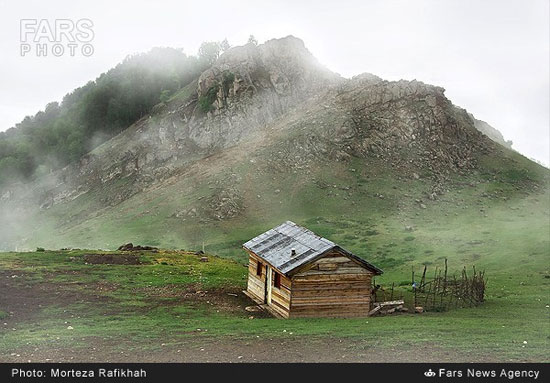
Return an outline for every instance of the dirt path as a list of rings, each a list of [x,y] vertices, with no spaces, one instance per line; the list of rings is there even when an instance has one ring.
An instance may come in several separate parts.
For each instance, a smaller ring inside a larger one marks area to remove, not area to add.
[[[289,340],[273,339],[239,339],[224,337],[192,337],[164,346],[160,344],[134,343],[124,339],[106,340],[91,337],[87,341],[88,346],[84,348],[79,347],[73,348],[50,346],[46,348],[30,348],[18,350],[10,350],[6,353],[0,352],[0,362],[172,362],[345,362],[451,362],[458,361],[495,362],[499,360],[489,356],[471,358],[452,351],[433,347],[390,349],[383,349],[376,346],[375,342],[352,339],[306,337]]]

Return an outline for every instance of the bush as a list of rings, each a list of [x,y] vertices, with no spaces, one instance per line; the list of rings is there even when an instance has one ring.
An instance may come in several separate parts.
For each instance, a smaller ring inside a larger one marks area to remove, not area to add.
[[[41,247],[37,247],[36,250],[36,252],[44,252],[45,250],[45,249]]]
[[[212,110],[212,105],[216,99],[217,97],[217,93],[219,89],[219,84],[217,84],[212,86],[207,90],[206,94],[200,96],[199,99],[199,107],[202,112],[206,113]]]

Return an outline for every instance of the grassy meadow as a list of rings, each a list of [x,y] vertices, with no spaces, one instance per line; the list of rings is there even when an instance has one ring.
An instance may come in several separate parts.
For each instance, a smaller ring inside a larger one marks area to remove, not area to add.
[[[221,258],[208,249],[209,262],[203,262],[192,252],[173,250],[140,253],[141,265],[89,264],[85,254],[109,254],[109,251],[63,250],[0,254],[0,270],[11,287],[22,291],[54,286],[61,299],[51,297],[26,320],[10,321],[9,310],[0,306],[0,316],[8,325],[0,326],[0,358],[34,347],[66,347],[85,350],[93,339],[115,340],[124,339],[136,348],[157,351],[188,338],[253,340],[266,336],[279,339],[331,338],[366,341],[354,351],[367,354],[370,347],[383,350],[410,349],[410,353],[450,350],[464,360],[548,361],[550,272],[549,268],[550,228],[548,205],[549,195],[547,191],[509,199],[493,198],[479,206],[463,209],[455,203],[448,209],[443,202],[430,204],[419,214],[406,212],[410,220],[373,211],[369,220],[317,216],[298,222],[346,247],[384,269],[385,274],[375,280],[386,288],[394,282],[397,294],[403,294],[410,299],[411,268],[419,274],[425,264],[429,274],[447,258],[451,273],[460,271],[463,266],[486,270],[488,281],[485,303],[478,307],[435,312],[352,319],[296,319],[282,320],[249,313],[243,308],[250,304],[240,293],[246,286],[245,256],[237,245],[253,233],[235,231],[231,250]],[[461,190],[456,197],[474,201],[475,197],[465,195],[479,193],[474,187]]]
[[[34,228],[25,233],[27,246],[55,249],[69,246],[73,249],[0,253],[0,360],[45,360],[54,349],[52,360],[86,360],[92,352],[103,351],[95,360],[158,360],[168,353],[203,349],[202,342],[214,342],[219,360],[256,346],[256,354],[275,349],[266,340],[292,343],[295,354],[281,347],[281,354],[257,356],[249,360],[299,360],[304,355],[317,355],[326,349],[324,360],[333,360],[331,345],[346,344],[345,352],[357,361],[548,361],[550,285],[550,202],[548,170],[511,151],[504,150],[499,156],[479,157],[479,169],[449,175],[434,198],[430,197],[434,183],[429,172],[413,175],[373,158],[331,163],[330,167],[317,163],[296,171],[289,169],[274,173],[258,160],[263,152],[244,158],[230,151],[210,158],[210,164],[189,166],[184,172],[106,208],[104,196],[126,191],[133,180],[121,179],[67,203],[56,205],[33,218]],[[244,309],[252,304],[241,292],[246,288],[247,259],[241,245],[247,240],[289,219],[326,237],[383,269],[385,274],[375,279],[387,292],[394,283],[396,296],[404,295],[407,306],[411,306],[411,274],[414,269],[418,280],[424,266],[428,266],[428,278],[447,258],[451,275],[463,268],[485,270],[488,280],[485,303],[477,307],[452,309],[446,311],[352,319],[297,319],[281,320]],[[89,261],[91,255],[116,253],[115,248],[126,242],[160,247],[159,252],[141,252],[141,264],[97,264]],[[236,212],[214,211],[225,199],[231,199]],[[202,262],[195,252],[204,248],[210,261]],[[189,360],[207,360],[190,353]],[[112,359],[113,353],[120,353],[125,359]],[[194,208],[197,213],[174,214]],[[140,350],[150,354],[132,358]],[[315,346],[315,342],[327,342],[324,348]],[[229,352],[225,346],[240,342]],[[216,220],[216,214],[228,215]]]

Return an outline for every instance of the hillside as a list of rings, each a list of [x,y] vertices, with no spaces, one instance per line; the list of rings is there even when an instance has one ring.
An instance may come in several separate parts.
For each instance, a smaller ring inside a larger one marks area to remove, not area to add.
[[[0,249],[19,251],[0,253],[0,356],[0,361],[241,362],[349,361],[354,362],[547,362],[550,225],[550,171],[512,150],[499,132],[447,99],[443,88],[416,81],[387,81],[369,73],[346,79],[322,67],[298,38],[291,37],[232,48],[148,114],[76,161],[28,182],[4,185],[0,193]],[[364,318],[303,318],[280,320],[250,308],[251,301],[242,294],[247,278],[246,258],[241,246],[245,241],[289,219],[335,242],[385,271],[374,282],[383,286],[379,293],[387,300],[391,290],[403,295],[410,312]],[[410,272],[420,273],[426,265],[431,275],[448,260],[450,276],[474,266],[488,277],[485,300],[480,306],[414,314]],[[113,251],[127,242],[160,247],[149,251]]]
[[[346,80],[321,66],[298,38],[288,37],[259,45],[249,44],[228,50],[208,69],[148,115],[69,166],[28,183],[5,187],[0,198],[1,246],[6,249],[73,247],[115,248],[125,241],[176,248],[206,248],[221,254],[238,256],[241,243],[262,230],[288,219],[311,226],[322,234],[341,233],[341,237],[351,236],[345,245],[361,253],[374,251],[368,232],[402,231],[405,226],[418,226],[420,221],[471,216],[482,225],[490,209],[505,209],[529,196],[547,189],[549,171],[501,145],[476,129],[476,120],[445,97],[444,89],[417,81],[386,81],[368,73]],[[345,227],[354,227],[352,235]]]
[[[128,56],[118,65],[95,79],[65,95],[61,103],[52,102],[33,116],[28,116],[14,127],[0,133],[0,186],[10,184],[16,181],[26,182],[78,161],[83,155],[109,139],[151,111],[153,107],[194,80],[208,65],[205,57],[188,56],[178,49],[166,48],[154,48],[150,52]]]

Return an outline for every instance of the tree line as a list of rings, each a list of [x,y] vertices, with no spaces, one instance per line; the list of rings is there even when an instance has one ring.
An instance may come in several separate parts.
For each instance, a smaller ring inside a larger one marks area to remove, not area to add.
[[[0,132],[0,185],[16,181],[24,181],[36,175],[44,174],[78,160],[86,153],[125,129],[145,115],[149,114],[154,106],[169,99],[173,94],[193,81],[206,69],[213,64],[222,52],[230,48],[226,38],[221,42],[206,42],[201,45],[197,56],[187,55],[180,49],[168,48],[155,48],[146,53],[130,55],[115,67],[87,84],[65,95],[61,102],[52,102],[33,116],[27,116],[20,123],[4,132]]]

